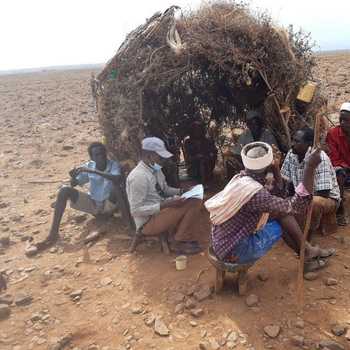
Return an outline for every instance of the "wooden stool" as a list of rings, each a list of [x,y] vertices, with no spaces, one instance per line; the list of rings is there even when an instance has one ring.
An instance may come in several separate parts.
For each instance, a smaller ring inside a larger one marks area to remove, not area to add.
[[[211,246],[208,249],[208,258],[210,262],[214,267],[216,271],[215,292],[218,293],[222,290],[224,282],[226,272],[233,273],[237,273],[238,295],[245,295],[247,288],[247,270],[254,264],[241,264],[225,262],[219,260],[216,256]]]
[[[164,233],[163,233],[158,236],[150,236],[149,238],[153,240],[157,237],[160,244],[161,250],[162,251],[167,255],[171,254],[170,253],[170,251],[168,243],[168,233],[166,232]],[[140,243],[143,241],[147,240],[146,236],[143,235],[141,231],[136,231],[133,237],[132,238],[129,248],[129,252],[131,253],[135,252],[138,245]]]

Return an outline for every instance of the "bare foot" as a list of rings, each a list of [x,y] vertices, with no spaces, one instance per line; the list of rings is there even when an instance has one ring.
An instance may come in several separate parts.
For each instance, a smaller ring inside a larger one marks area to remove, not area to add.
[[[58,240],[59,236],[57,235],[51,235],[53,236],[48,236],[48,238],[41,242],[39,242],[36,244],[35,245],[39,251],[45,250],[53,246]]]

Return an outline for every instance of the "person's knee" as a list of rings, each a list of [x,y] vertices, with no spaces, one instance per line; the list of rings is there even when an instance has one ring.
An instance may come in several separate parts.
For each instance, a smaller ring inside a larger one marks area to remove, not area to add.
[[[188,208],[189,209],[196,210],[200,210],[202,208],[203,204],[202,200],[193,198],[191,198],[186,200],[187,203],[186,204]]]
[[[64,186],[59,190],[57,198],[59,200],[66,200],[71,199],[75,196],[76,190],[69,186]]]

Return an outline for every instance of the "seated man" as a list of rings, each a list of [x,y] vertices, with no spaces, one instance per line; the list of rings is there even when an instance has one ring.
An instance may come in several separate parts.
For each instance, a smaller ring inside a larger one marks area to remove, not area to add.
[[[163,159],[171,158],[172,154],[166,150],[164,142],[158,138],[154,137],[147,137],[142,142],[142,146],[141,159],[137,166],[131,171],[127,178],[126,185],[127,194],[130,206],[130,210],[135,222],[137,230],[144,235],[158,235],[167,231],[175,231],[171,244],[171,248],[179,253],[188,254],[194,254],[201,251],[199,244],[195,239],[196,226],[199,213],[202,207],[202,201],[197,199],[189,199],[185,200],[179,197],[182,193],[182,189],[169,187],[165,181],[165,177],[161,170],[161,164]]]
[[[220,260],[242,264],[248,264],[253,263],[267,253],[278,240],[282,237],[290,248],[291,248],[299,255],[303,234],[300,227],[293,216],[299,213],[305,212],[312,199],[311,193],[313,186],[312,180],[316,169],[321,160],[319,150],[314,151],[307,160],[302,181],[297,187],[294,196],[287,198],[283,198],[272,193],[283,193],[285,187],[285,183],[279,171],[279,167],[274,165],[272,147],[266,143],[256,142],[244,146],[241,154],[245,170],[233,178],[224,190],[204,203],[210,213],[210,217],[213,224],[212,231],[212,243],[213,251]],[[325,266],[327,257],[334,254],[334,250],[319,249],[306,242],[306,270],[311,271]],[[271,193],[264,187],[266,180],[267,171],[272,171],[275,179],[275,188]],[[266,216],[262,214],[268,214],[272,217],[262,229],[257,227],[262,218]]]
[[[339,188],[337,183],[335,171],[328,156],[325,152],[321,151],[321,162],[316,169],[314,181],[314,190],[312,218],[310,228],[310,234],[320,229],[322,234],[328,234],[333,233],[336,229],[336,211],[341,201]],[[305,160],[305,156],[309,148],[313,146],[314,133],[312,129],[308,128],[304,128],[297,131],[294,136],[292,149],[288,153],[281,168],[281,174],[296,188],[303,178],[304,170],[306,165]],[[303,228],[305,216],[299,219],[299,223]]]
[[[43,241],[37,244],[38,250],[47,248],[55,243],[59,237],[59,227],[68,199],[70,202],[70,206],[75,209],[84,212],[97,216],[101,214],[111,214],[116,210],[118,197],[120,194],[121,169],[119,163],[113,160],[108,159],[106,149],[102,143],[94,142],[88,148],[88,152],[91,160],[81,166],[70,171],[71,181],[71,186],[64,186],[59,190],[55,206],[53,221],[48,237]],[[78,191],[74,187],[78,185],[83,185],[89,183],[90,187],[89,193]],[[121,204],[122,214],[124,214],[122,205]]]
[[[344,188],[350,186],[350,102],[343,103],[340,109],[340,125],[329,130],[326,140],[329,150],[329,155],[333,165],[335,167],[339,186],[342,199],[342,203],[337,213],[337,221],[339,225],[346,225],[347,221],[345,215],[343,203],[344,203]]]
[[[259,111],[255,110],[251,110],[247,112],[246,119],[246,124],[248,129],[243,132],[240,136],[238,140],[236,145],[234,145],[232,159],[228,160],[226,165],[229,178],[231,177],[239,171],[243,169],[241,154],[242,148],[249,143],[259,141],[264,142],[268,144],[277,146],[277,142],[271,131],[265,127],[264,123],[264,119],[262,115]]]
[[[190,176],[198,181],[203,184],[207,184],[211,180],[215,166],[217,158],[217,150],[214,141],[206,137],[206,133],[205,128],[202,122],[197,121],[193,123],[190,135],[190,137],[185,140],[184,144],[185,158],[187,165],[188,171]]]

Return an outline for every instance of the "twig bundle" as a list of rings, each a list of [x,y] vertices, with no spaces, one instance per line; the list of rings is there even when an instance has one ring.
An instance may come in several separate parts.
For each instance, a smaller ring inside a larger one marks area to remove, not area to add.
[[[296,97],[300,86],[310,79],[314,60],[311,49],[310,38],[301,32],[294,32],[292,26],[287,30],[276,27],[267,13],[253,12],[244,2],[226,0],[210,2],[201,6],[198,10],[180,14],[178,7],[172,6],[163,13],[157,13],[128,35],[116,54],[98,76],[99,86],[97,99],[99,120],[107,140],[107,147],[119,160],[137,160],[140,139],[146,135],[162,137],[172,132],[181,138],[188,134],[193,120],[202,120],[208,124],[214,119],[218,126],[232,126],[244,122],[245,110],[249,108],[258,108],[265,112],[266,122],[270,126],[283,150],[288,150],[291,132],[300,125],[299,119],[292,117],[295,110]],[[280,111],[288,107],[291,111],[288,121]]]

